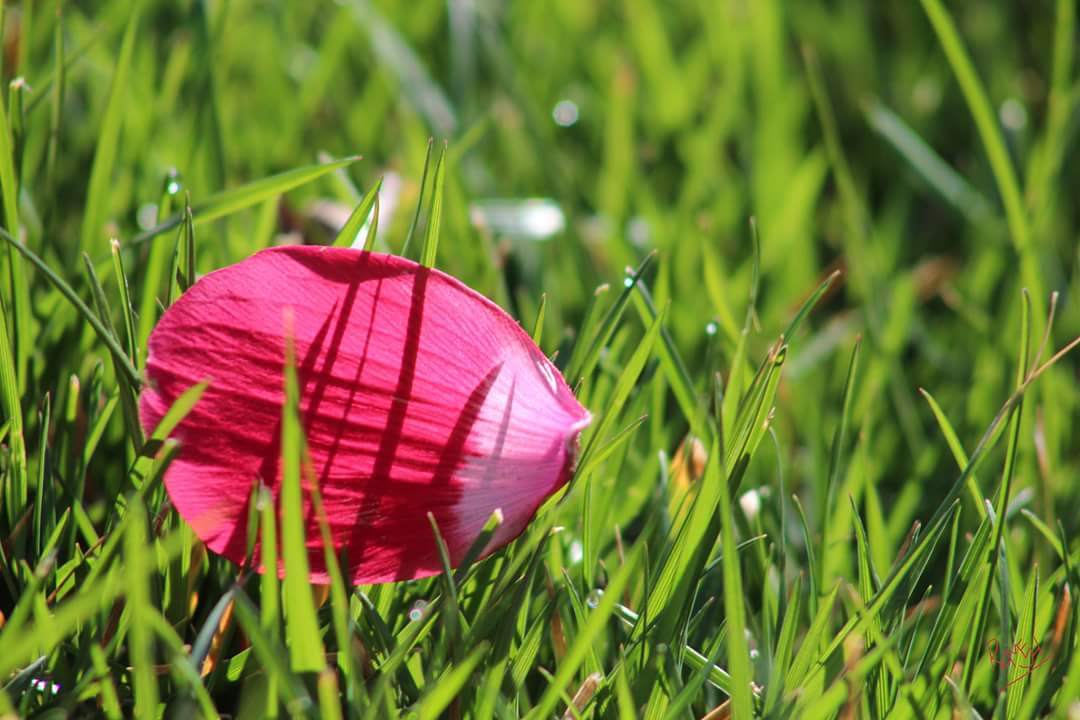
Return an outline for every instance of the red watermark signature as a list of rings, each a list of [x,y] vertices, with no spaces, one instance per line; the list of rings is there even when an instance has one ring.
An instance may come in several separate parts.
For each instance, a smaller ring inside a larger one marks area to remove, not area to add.
[[[1008,674],[1013,667],[1020,671],[1018,675],[1007,683],[1007,687],[1031,675],[1034,671],[1048,662],[1049,656],[1041,655],[1041,646],[1037,644],[1029,646],[1022,641],[1018,641],[1010,647],[1003,647],[997,638],[991,638],[986,646],[991,664],[996,665]]]

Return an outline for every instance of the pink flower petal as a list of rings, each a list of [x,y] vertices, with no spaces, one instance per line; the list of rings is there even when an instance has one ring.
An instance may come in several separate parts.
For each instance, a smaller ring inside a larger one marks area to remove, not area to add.
[[[283,406],[284,312],[292,309],[301,393],[300,413],[336,549],[346,548],[354,584],[421,578],[441,571],[427,512],[433,512],[456,565],[495,509],[501,509],[505,520],[487,550],[494,551],[521,533],[543,500],[567,482],[573,467],[577,436],[590,420],[558,372],[515,321],[493,303],[450,276],[398,257],[339,248],[293,246],[269,249],[203,278],[164,314],[149,340],[148,385],[139,402],[143,427],[152,429],[179,395],[200,380],[210,378],[210,387],[174,433],[182,448],[166,473],[165,484],[177,510],[211,549],[239,563],[244,559],[249,496],[260,479],[278,495],[280,487],[280,420]],[[327,577],[317,519],[305,492],[308,549],[313,581],[325,582]]]

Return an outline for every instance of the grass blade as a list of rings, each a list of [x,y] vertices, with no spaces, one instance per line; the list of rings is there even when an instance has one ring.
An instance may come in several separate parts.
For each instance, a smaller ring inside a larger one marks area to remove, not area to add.
[[[426,267],[434,267],[436,259],[443,209],[443,202],[446,168],[445,170],[448,143],[444,142],[443,149],[436,164],[433,184],[431,205],[428,215],[428,220],[421,257],[421,263]]]
[[[732,684],[733,715],[739,717],[750,717],[753,712],[753,700],[751,690],[751,671],[746,631],[745,602],[739,555],[734,550],[736,544],[734,528],[735,522],[728,483],[719,482],[719,510],[721,521],[721,543],[723,551],[724,603],[727,625],[727,655]],[[719,453],[719,448],[714,446],[714,452]]]
[[[1044,313],[1042,306],[1042,282],[1033,254],[1032,235],[1018,179],[985,89],[965,48],[950,13],[941,0],[922,0],[922,4],[956,78],[967,103],[986,153],[1005,208],[1006,221],[1020,261],[1020,273],[1024,284],[1036,299],[1034,305],[1035,317],[1042,317]]]
[[[280,499],[280,513],[282,525],[282,550],[284,562],[284,605],[290,665],[294,672],[318,672],[324,669],[325,661],[310,583],[306,540],[301,470],[304,441],[299,412],[299,384],[296,371],[293,335],[293,319],[290,312],[284,319],[286,328],[285,391],[286,402],[283,409],[281,442],[282,462],[282,483]]]
[[[919,392],[926,398],[950,449],[961,471],[968,465],[968,458],[950,422],[934,398],[925,389],[919,388]],[[974,472],[967,477],[967,487],[977,512],[982,518],[986,518],[986,511],[983,500],[983,496]]]
[[[224,191],[191,206],[191,213],[196,227],[256,205],[325,176],[360,160],[360,156],[351,156],[336,161],[300,167],[261,179],[233,189]],[[150,240],[179,226],[184,219],[185,213],[178,213],[155,226],[134,236],[129,244],[137,245]]]
[[[116,363],[118,372],[124,373],[133,386],[137,388],[141,386],[141,380],[138,372],[128,359],[123,349],[110,332],[67,283],[26,246],[16,240],[7,232],[0,230],[0,235],[9,245],[17,250],[48,278],[50,282],[76,309],[82,318],[93,327],[99,338],[111,352]]]
[[[111,185],[120,141],[121,127],[124,120],[124,106],[130,87],[129,79],[142,6],[141,0],[132,3],[129,17],[120,46],[120,50],[114,70],[87,188],[86,209],[83,218],[80,247],[84,251],[96,256],[105,246],[104,226],[110,209]]]
[[[364,196],[352,213],[331,245],[339,247],[355,247],[361,238],[360,234],[364,225],[368,220],[374,207],[383,183],[382,177],[375,184]],[[373,221],[364,238],[363,246],[364,250],[370,250],[375,240],[374,223]]]

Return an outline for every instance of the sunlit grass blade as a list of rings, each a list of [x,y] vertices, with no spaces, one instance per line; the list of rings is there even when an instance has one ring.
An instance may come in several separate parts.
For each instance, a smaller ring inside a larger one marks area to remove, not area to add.
[[[127,609],[131,616],[128,634],[129,655],[133,666],[136,714],[142,717],[156,717],[159,698],[157,682],[153,668],[154,663],[152,637],[149,625],[144,616],[157,613],[151,602],[148,572],[149,568],[144,557],[148,550],[145,522],[145,511],[141,502],[137,500],[128,504],[127,509],[128,520],[125,531],[125,563],[128,574],[127,587]]]
[[[419,223],[419,219],[424,205],[424,199],[428,181],[428,175],[434,142],[434,138],[428,138],[427,149],[418,187],[418,194],[416,207],[405,238],[400,251],[400,255],[407,256],[411,243],[413,237]]]
[[[579,462],[579,468],[576,472],[576,476],[586,476],[590,473],[625,443],[629,441],[637,430],[646,420],[646,416],[640,416],[625,427],[610,437],[603,445],[596,448],[587,459],[587,463]]]
[[[282,477],[280,497],[280,512],[282,527],[282,552],[284,563],[284,606],[290,665],[294,672],[319,672],[326,666],[309,576],[301,470],[304,444],[303,431],[299,415],[299,384],[296,370],[293,340],[293,318],[289,313],[284,319],[286,329],[285,390],[281,435]]]
[[[628,272],[619,295],[608,309],[587,344],[584,334],[579,335],[575,348],[565,372],[569,382],[576,383],[579,379],[588,377],[595,367],[602,349],[610,342],[625,309],[626,305],[633,293],[635,286],[650,266],[654,258],[654,254],[648,254],[632,273]],[[578,344],[587,349],[580,356],[577,350]],[[600,290],[593,297],[593,303],[597,303],[600,296]],[[654,318],[649,318],[645,323],[650,324]],[[582,326],[581,333],[586,332],[586,327]],[[595,308],[595,304],[590,306],[590,312]]]
[[[753,710],[751,683],[752,678],[746,629],[745,599],[743,595],[743,583],[739,555],[734,550],[736,544],[734,527],[735,521],[728,482],[719,482],[719,507],[721,531],[721,543],[723,552],[724,606],[727,625],[727,655],[732,684],[733,715],[740,717],[751,717]],[[714,446],[714,452],[719,453],[719,448]]]
[[[460,586],[465,583],[475,562],[487,548],[495,532],[504,523],[504,515],[500,509],[496,509],[489,517],[482,529],[467,551],[455,570],[455,583]]]
[[[1059,558],[1063,561],[1067,558],[1066,548],[1062,544],[1061,538],[1056,535],[1043,521],[1030,511],[1025,508],[1020,510],[1020,514],[1031,523],[1034,528],[1042,535],[1044,540],[1049,544]]]
[[[87,188],[85,210],[82,223],[80,248],[95,257],[105,248],[107,239],[103,229],[111,208],[111,197],[110,188],[118,154],[126,100],[130,89],[129,77],[131,73],[136,39],[142,8],[142,0],[137,0],[130,6],[130,13],[121,43],[113,73]]]
[[[20,259],[8,248],[3,255],[10,295],[0,306],[6,314],[10,311],[8,339],[12,349],[13,373],[21,392],[25,390],[27,381],[27,363],[32,346],[32,339],[29,335],[31,316],[30,298],[25,269]],[[21,108],[12,103],[6,108],[0,106],[0,201],[3,211],[3,226],[12,237],[23,237],[24,231],[20,224],[19,211],[19,199],[21,176],[16,133],[16,125],[22,123]],[[12,82],[13,100],[21,99],[22,94],[19,90],[20,79]]]
[[[444,142],[443,148],[436,163],[433,182],[431,203],[421,256],[421,264],[427,267],[434,267],[436,258],[442,220],[447,156],[447,143]]]
[[[796,576],[791,588],[775,650],[772,666],[772,673],[767,681],[763,710],[764,714],[768,715],[780,699],[784,682],[789,669],[793,652],[796,632],[800,618],[802,580],[801,576]]]
[[[790,321],[782,336],[789,344],[806,318],[830,288],[834,282],[838,280],[841,275],[840,271],[833,271],[821,282],[810,296],[804,301]]]
[[[190,286],[193,280],[189,281],[184,271],[186,263],[185,256],[187,249],[194,247],[193,219],[190,210],[190,204],[186,197],[184,207],[181,213],[182,220],[178,226],[170,257],[164,302],[165,307],[171,306]]]
[[[101,646],[95,643],[90,646],[90,653],[95,673],[99,677],[98,684],[99,688],[97,700],[106,718],[110,720],[119,720],[123,717],[120,706],[118,694],[109,669],[105,653]]]
[[[52,516],[55,510],[55,502],[52,490],[52,478],[49,474],[50,469],[49,446],[49,434],[51,426],[51,396],[46,393],[39,416],[39,433],[36,484],[33,521],[34,545],[34,557],[46,557],[44,550],[44,536],[53,522]]]
[[[429,512],[427,515],[432,531],[442,569],[442,582],[445,589],[446,606],[441,615],[443,626],[442,644],[445,648],[452,664],[459,658],[461,649],[461,614],[459,593],[455,576],[451,564],[447,545],[439,529],[437,521],[433,513]]]
[[[610,285],[604,284],[596,288],[588,297],[582,320],[576,331],[573,347],[564,367],[564,374],[571,386],[579,384],[581,377],[579,370],[591,345],[591,340],[598,333],[595,329],[601,304],[600,300],[610,289]]]
[[[194,225],[199,226],[256,205],[325,176],[360,160],[360,156],[351,156],[336,161],[300,167],[260,179],[230,190],[223,191],[191,206]],[[156,226],[135,235],[129,243],[135,245],[145,242],[180,225],[184,217],[182,212],[159,222]]]
[[[929,527],[920,540],[909,549],[902,562],[898,564],[888,578],[882,582],[882,586],[866,606],[866,611],[849,619],[821,653],[810,671],[815,673],[823,669],[828,659],[851,633],[859,630],[876,619],[890,601],[894,600],[897,592],[913,573],[918,565],[924,561],[935,546],[941,535],[944,524],[938,523]],[[951,512],[952,503],[946,513]]]
[[[197,281],[196,268],[196,252],[193,211],[189,199],[185,197],[184,217],[179,238],[180,256],[182,260],[179,265],[183,272],[178,274],[181,293],[186,291]]]
[[[539,346],[541,341],[543,329],[546,308],[547,298],[546,294],[542,293],[537,314],[533,327],[532,336],[533,342]]]
[[[340,247],[355,247],[360,241],[362,228],[369,220],[383,183],[383,178],[380,178],[364,196],[333,241],[332,245]],[[364,238],[363,248],[370,250],[375,240],[375,231],[373,220]]]
[[[337,646],[336,659],[346,686],[346,695],[349,700],[355,699],[354,693],[356,689],[362,687],[357,676],[353,658],[353,651],[349,612],[349,594],[341,566],[335,553],[327,515],[322,500],[321,492],[313,475],[309,471],[312,501],[319,524],[320,534],[323,544],[325,562],[330,579],[330,595],[329,599],[334,633]],[[306,458],[305,466],[310,470],[310,458]],[[323,675],[330,671],[325,669]]]
[[[919,387],[920,392],[928,402],[945,439],[961,471],[968,465],[968,458],[950,422],[936,401],[929,392]],[[971,473],[967,479],[967,486],[977,513],[982,517],[986,517],[986,511],[983,501],[983,495],[979,487],[975,474]]]
[[[840,586],[836,585],[825,595],[816,612],[798,650],[795,655],[784,683],[784,695],[788,694],[798,686],[808,684],[808,673],[815,661],[821,653],[821,649],[829,624],[829,617],[832,611]]]
[[[16,373],[13,347],[11,341],[10,326],[7,319],[7,313],[0,300],[0,389],[4,411],[10,431],[11,467],[10,480],[3,484],[3,499],[9,527],[13,527],[28,502],[28,472],[21,399]]]
[[[831,559],[833,555],[829,550],[831,539],[828,530],[834,526],[831,516],[841,472],[841,454],[845,448],[847,430],[850,420],[854,385],[858,368],[859,354],[861,346],[861,337],[857,337],[851,354],[841,399],[840,418],[833,435],[825,481],[824,491],[820,500],[818,516],[822,530],[821,565],[821,576],[819,586],[824,587],[831,584]]]
[[[24,362],[22,358],[28,347],[27,329],[21,320],[28,309],[20,307],[29,300],[23,291],[25,283],[21,260],[10,245],[4,254],[12,297],[5,297],[6,293],[0,294],[0,387],[5,417],[12,425],[11,453],[12,475],[10,483],[4,483],[4,499],[11,526],[27,501],[27,461],[20,400],[25,382]],[[0,106],[0,202],[3,206],[3,224],[6,229],[5,238],[13,238],[19,234],[18,200],[18,187],[15,170],[13,141],[6,110]]]
[[[281,597],[280,593],[276,509],[273,495],[267,487],[261,486],[258,491],[256,500],[260,526],[259,546],[261,551],[259,561],[262,565],[260,592],[260,624],[269,641],[278,642],[279,628],[281,624],[280,605]],[[276,717],[278,697],[276,676],[268,675],[266,704],[268,717]]]
[[[625,365],[621,374],[617,380],[599,421],[592,432],[588,444],[578,460],[582,468],[589,467],[592,455],[602,442],[609,442],[608,433],[618,418],[650,355],[663,327],[665,313],[661,312],[653,321],[642,339]]]
[[[376,193],[373,207],[370,218],[370,222],[363,247],[364,251],[374,251],[376,247],[376,243],[379,239],[380,203],[380,196]]]
[[[1008,675],[1019,673],[1021,677],[1009,677],[1006,689],[1007,703],[1006,717],[1019,717],[1018,712],[1031,679],[1031,672],[1041,661],[1046,662],[1049,658],[1039,658],[1041,647],[1035,634],[1038,613],[1039,579],[1039,569],[1037,565],[1033,568],[1025,595],[1025,605],[1021,608],[1015,635],[1013,639],[1013,648],[1026,649],[1026,654],[1018,653],[1020,657],[1014,656],[1016,667],[1006,671]]]

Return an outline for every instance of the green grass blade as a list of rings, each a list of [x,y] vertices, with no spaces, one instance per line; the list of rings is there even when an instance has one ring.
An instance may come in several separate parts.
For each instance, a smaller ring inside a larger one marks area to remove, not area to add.
[[[186,686],[194,696],[203,715],[208,720],[214,720],[220,716],[208,691],[198,673],[188,661],[183,642],[177,633],[161,614],[154,612],[144,614],[144,620],[159,638],[168,648],[172,655],[170,671],[177,683]]]
[[[600,421],[592,432],[588,444],[579,459],[580,467],[589,468],[591,456],[602,442],[609,442],[608,434],[619,416],[639,378],[662,330],[665,313],[661,312],[652,322],[645,335],[634,351],[616,382],[607,404],[602,413]]]
[[[968,458],[950,422],[936,401],[929,392],[922,388],[918,388],[920,392],[928,402],[945,439],[961,471],[968,465]],[[986,517],[986,511],[983,501],[983,495],[979,487],[975,474],[971,473],[967,479],[967,486],[977,513],[983,518]]]
[[[139,366],[138,337],[136,333],[130,291],[122,260],[119,241],[112,239],[111,246],[114,273],[117,280],[120,297],[122,318],[124,324],[127,355],[135,367]]]
[[[299,384],[296,370],[293,340],[293,319],[290,313],[284,320],[286,326],[285,393],[286,402],[283,409],[281,442],[282,464],[282,483],[280,499],[280,511],[282,526],[282,551],[284,562],[284,605],[290,665],[294,672],[319,672],[326,666],[310,583],[301,472],[304,439],[299,413]]]
[[[796,633],[800,619],[801,591],[802,580],[801,576],[796,576],[791,588],[790,594],[776,646],[772,666],[772,673],[767,684],[763,710],[766,717],[776,705],[781,696],[784,680],[787,676],[792,657]]]
[[[461,662],[456,664],[439,678],[431,689],[427,691],[414,710],[419,720],[434,720],[443,716],[443,713],[469,682],[477,668],[490,649],[489,643],[484,642],[474,648]]]
[[[420,215],[423,208],[428,175],[434,142],[434,138],[428,138],[427,149],[419,183],[419,190],[416,208],[400,252],[401,256],[406,257],[413,237],[419,222]]]
[[[1038,639],[1035,635],[1038,611],[1039,581],[1039,568],[1036,564],[1028,582],[1025,604],[1020,613],[1019,621],[1013,641],[1013,648],[1026,649],[1026,655],[1020,652],[1020,657],[1013,656],[1015,668],[1006,669],[1006,676],[1016,673],[1021,677],[1008,677],[1009,684],[1006,688],[1007,704],[1006,717],[1017,717],[1026,691],[1031,680],[1031,668],[1039,663],[1040,658],[1033,654],[1039,645]],[[1041,658],[1045,662],[1047,658]]]
[[[194,203],[191,208],[195,226],[202,225],[256,205],[323,177],[360,160],[360,156],[351,156],[336,161],[300,167],[254,181],[239,187],[221,192],[201,202]],[[140,244],[179,226],[184,218],[184,213],[178,213],[155,226],[134,236],[129,242],[133,245]]]
[[[643,545],[635,545],[627,557],[625,562],[614,574],[602,597],[573,642],[551,681],[537,703],[528,714],[528,718],[547,718],[559,702],[561,694],[591,650],[592,645],[606,625],[631,577],[636,573],[643,556]]]
[[[547,294],[542,294],[540,301],[536,319],[534,323],[532,334],[531,336],[534,343],[539,347],[541,340],[545,315],[547,298]]]
[[[447,151],[448,144],[444,142],[443,148],[435,167],[431,204],[421,257],[421,263],[426,267],[434,267],[435,263],[442,219],[443,209]]]
[[[316,482],[312,477],[312,498],[323,544],[325,563],[330,579],[330,606],[334,633],[337,646],[336,659],[346,686],[347,699],[354,700],[356,689],[360,687],[354,664],[349,613],[349,595],[341,566],[334,552],[335,547],[330,530],[328,518],[322,500],[321,492]],[[310,457],[305,464],[310,469]]]
[[[364,196],[352,213],[331,245],[339,247],[354,247],[360,242],[360,233],[364,225],[368,220],[374,207],[383,183],[382,177],[375,184]],[[370,250],[375,240],[374,225],[373,221],[364,238],[362,246],[365,250]]]
[[[143,279],[142,294],[139,302],[138,319],[138,340],[137,347],[144,351],[147,347],[148,339],[157,318],[157,306],[168,302],[168,295],[163,299],[159,297],[161,282],[170,268],[171,260],[170,246],[162,242],[152,244],[147,260],[141,268]],[[175,169],[166,174],[157,208],[156,217],[168,216],[171,212],[173,200],[181,190],[178,174]]]
[[[125,532],[125,556],[127,575],[127,606],[131,619],[128,635],[129,654],[133,665],[136,715],[143,717],[156,717],[159,699],[157,682],[153,668],[154,663],[152,637],[149,625],[145,617],[156,613],[151,600],[146,560],[147,542],[145,513],[141,501],[136,500],[127,504],[128,521]]]
[[[685,418],[694,434],[703,440],[709,437],[708,431],[690,375],[673,339],[666,329],[662,329],[659,355],[661,366]],[[658,315],[647,288],[640,281],[635,280],[635,287],[639,291],[631,296],[643,322],[652,323]]]
[[[1035,316],[1041,318],[1044,314],[1042,306],[1042,281],[1032,253],[1034,249],[1031,230],[1023,201],[1019,180],[985,89],[967,52],[951,15],[941,0],[922,0],[922,4],[956,78],[967,103],[986,153],[1005,208],[1006,219],[1014,245],[1020,257],[1020,273],[1024,284],[1035,297]]]
[[[602,349],[610,343],[627,304],[632,295],[635,286],[651,264],[655,256],[650,253],[623,282],[623,289],[605,314],[587,346],[588,349],[579,356],[577,352],[578,345],[585,347],[585,334],[580,335],[565,373],[570,383],[576,383],[579,379],[588,377],[596,366]],[[593,299],[596,303],[601,292],[599,288]],[[650,326],[654,318],[649,318],[645,323]],[[588,321],[580,332],[585,332]],[[590,311],[596,306],[592,304]],[[580,357],[580,362],[574,362]]]
[[[235,593],[235,615],[239,624],[250,639],[253,651],[268,675],[273,676],[285,699],[287,708],[293,716],[309,715],[314,706],[314,702],[301,679],[290,670],[286,659],[289,654],[280,644],[268,637],[261,627],[257,610],[248,597],[241,590]]]
[[[805,685],[809,679],[807,676],[816,659],[821,655],[821,648],[829,623],[829,617],[832,611],[840,587],[838,583],[823,599],[791,664],[789,672],[784,683],[784,695],[788,694],[801,684]]]
[[[120,141],[121,129],[124,118],[125,101],[130,90],[130,80],[135,44],[142,7],[142,0],[137,0],[131,4],[130,15],[125,29],[113,74],[91,169],[86,198],[86,209],[83,216],[80,247],[83,251],[96,256],[105,246],[104,226],[111,208],[111,187]]]
[[[28,469],[20,391],[15,368],[15,360],[7,314],[0,306],[0,390],[5,417],[10,429],[11,465],[11,472],[9,481],[3,484],[3,499],[9,527],[13,527],[28,502]]]
[[[850,420],[854,384],[858,369],[858,363],[862,337],[857,336],[848,367],[842,394],[840,418],[832,439],[826,477],[826,482],[819,514],[821,520],[822,536],[821,558],[819,587],[831,586],[831,559],[834,555],[830,551],[831,540],[828,530],[833,527],[831,513],[841,472],[841,455],[845,446],[847,430]]]
[[[273,495],[269,488],[261,486],[257,495],[257,505],[260,521],[260,543],[262,570],[260,585],[260,624],[269,641],[278,642],[279,628],[281,624],[278,548],[276,510]],[[278,699],[276,675],[268,675],[266,707],[269,717],[276,717]]]
[[[365,238],[363,249],[370,252],[375,250],[376,243],[379,238],[380,200],[380,196],[376,193],[370,221],[370,225]]]
[[[105,326],[68,284],[25,245],[17,241],[5,231],[0,231],[0,235],[10,246],[15,248],[41,272],[45,275],[50,282],[76,309],[82,318],[93,327],[99,338],[111,352],[116,362],[118,372],[123,372],[134,387],[140,387],[141,381],[138,372],[125,355],[124,350]]]
[[[753,700],[751,690],[751,673],[745,611],[746,599],[743,594],[743,583],[739,555],[733,550],[736,544],[734,526],[735,522],[728,483],[722,481],[719,485],[719,510],[721,521],[721,542],[723,551],[724,604],[727,626],[727,655],[732,684],[733,715],[739,717],[750,717],[753,712]],[[719,452],[719,448],[714,446],[714,452]]]
[[[124,371],[124,365],[134,367],[129,357],[125,353],[119,356],[113,355],[112,359],[119,387],[120,403],[128,437],[134,449],[137,450],[142,447],[142,431],[138,415],[138,396],[139,384],[131,381],[129,377]],[[83,258],[90,287],[101,323],[106,330],[113,345],[119,346],[119,336],[113,324],[107,298],[88,255],[84,253]]]

